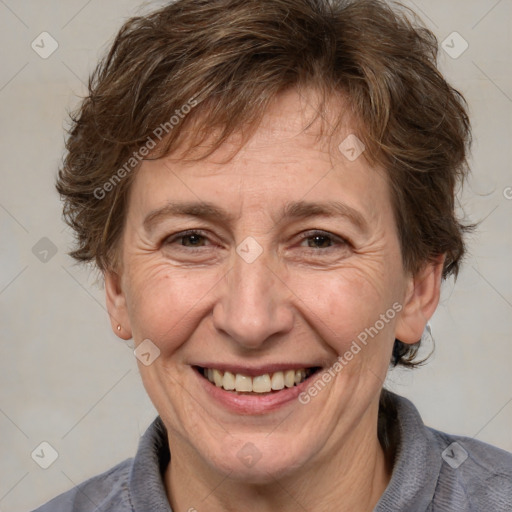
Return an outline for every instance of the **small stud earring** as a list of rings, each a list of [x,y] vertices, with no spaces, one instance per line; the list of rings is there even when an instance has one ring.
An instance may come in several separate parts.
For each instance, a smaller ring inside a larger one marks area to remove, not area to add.
[[[119,331],[121,330],[121,326],[119,324],[117,327],[118,332]]]

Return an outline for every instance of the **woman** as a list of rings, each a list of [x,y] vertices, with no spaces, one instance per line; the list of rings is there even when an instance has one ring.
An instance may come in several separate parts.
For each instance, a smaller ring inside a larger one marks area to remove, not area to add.
[[[39,511],[287,511],[512,511],[512,455],[484,443],[426,428],[412,403],[382,388],[389,364],[413,366],[422,334],[438,303],[442,280],[457,273],[464,250],[464,230],[454,213],[454,189],[466,175],[470,130],[464,100],[436,70],[436,38],[403,11],[376,0],[178,0],[150,15],[127,21],[92,78],[90,92],[75,117],[57,187],[65,202],[65,216],[77,235],[76,260],[95,262],[104,274],[108,309],[114,332],[124,339],[134,338],[143,383],[159,414],[142,439],[136,456],[50,502]]]

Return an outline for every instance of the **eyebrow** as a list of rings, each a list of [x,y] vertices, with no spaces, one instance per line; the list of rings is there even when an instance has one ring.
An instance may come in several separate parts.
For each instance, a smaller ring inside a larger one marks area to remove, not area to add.
[[[210,202],[170,202],[162,207],[152,211],[145,218],[143,222],[144,229],[148,232],[152,231],[158,223],[169,217],[193,217],[229,225],[233,224],[236,216]],[[279,217],[279,223],[288,220],[297,220],[315,216],[334,217],[343,217],[347,219],[365,234],[369,228],[368,223],[359,211],[341,202],[336,201],[318,202],[297,201],[286,203]]]

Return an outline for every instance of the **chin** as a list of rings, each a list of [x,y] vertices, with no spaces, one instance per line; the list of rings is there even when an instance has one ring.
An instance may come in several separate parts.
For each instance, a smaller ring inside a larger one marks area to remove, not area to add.
[[[209,463],[215,471],[228,475],[230,479],[242,483],[260,485],[275,483],[276,480],[292,475],[310,459],[313,453],[306,453],[298,454],[291,451],[293,447],[281,442],[271,442],[261,439],[256,442],[248,441],[234,443],[225,451],[221,450],[214,458],[210,457]],[[262,446],[264,442],[266,446]]]

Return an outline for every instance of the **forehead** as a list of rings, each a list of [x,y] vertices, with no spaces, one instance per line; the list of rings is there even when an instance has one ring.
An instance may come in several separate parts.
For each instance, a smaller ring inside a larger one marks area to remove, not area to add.
[[[315,95],[305,96],[295,91],[290,91],[277,97],[265,114],[256,130],[244,144],[240,144],[241,136],[237,133],[206,157],[198,159],[185,146],[158,160],[144,161],[136,176],[133,193],[135,201],[144,205],[144,209],[160,207],[177,198],[190,202],[219,203],[225,208],[248,206],[253,203],[271,210],[283,210],[284,204],[305,199],[311,201],[326,200],[344,202],[350,207],[362,209],[362,213],[372,213],[372,206],[389,202],[389,192],[385,173],[382,169],[370,166],[363,151],[359,157],[351,158],[363,149],[354,130],[348,106],[343,102],[327,104],[327,108],[319,112]],[[344,121],[333,129],[340,117]],[[208,150],[207,143],[198,152]]]

